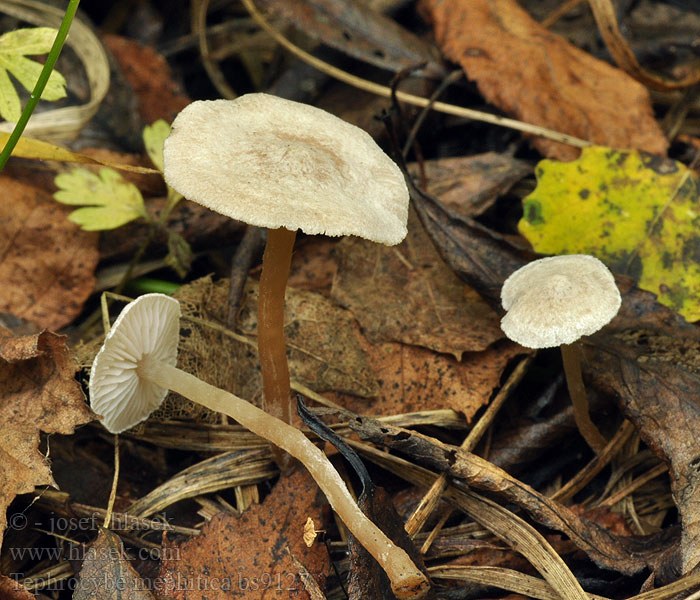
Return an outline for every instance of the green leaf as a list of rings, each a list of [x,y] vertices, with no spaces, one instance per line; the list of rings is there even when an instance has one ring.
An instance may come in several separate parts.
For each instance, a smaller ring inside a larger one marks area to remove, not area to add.
[[[69,219],[89,231],[107,230],[116,228],[140,217],[149,219],[141,193],[135,185],[124,180],[120,174],[110,168],[101,168],[98,174],[82,169],[75,169],[68,173],[59,174],[54,180],[59,189],[53,196],[59,202],[70,205],[83,205],[86,207],[75,210],[69,215]]]
[[[25,56],[48,53],[58,31],[51,28],[41,27],[13,31],[0,36],[0,116],[6,120],[14,122],[19,119],[21,112],[21,105],[18,94],[8,75],[8,72],[14,76],[25,89],[31,91],[39,77],[43,65]],[[66,96],[64,77],[58,71],[53,71],[42,94],[42,99],[51,101],[60,99]]]
[[[164,171],[163,162],[163,148],[165,139],[170,135],[171,127],[166,121],[161,119],[145,127],[143,133],[143,140],[148,155],[156,168],[162,172]]]
[[[46,27],[30,28],[20,29],[6,33],[0,36],[0,54],[9,55],[36,55],[45,54],[49,52],[57,33],[57,29]]]
[[[600,147],[591,147],[583,150],[581,157],[576,161],[564,163],[548,160],[541,161],[536,168],[538,184],[534,192],[523,200],[524,214],[518,229],[532,244],[537,252],[548,254],[590,253],[605,262],[613,271],[635,277],[640,287],[657,294],[659,301],[677,311],[690,321],[700,320],[700,206],[697,183],[692,172],[681,163],[636,151],[621,151]]]
[[[21,105],[19,97],[12,83],[6,70],[0,68],[0,116],[9,121],[15,122],[19,119],[21,112]]]

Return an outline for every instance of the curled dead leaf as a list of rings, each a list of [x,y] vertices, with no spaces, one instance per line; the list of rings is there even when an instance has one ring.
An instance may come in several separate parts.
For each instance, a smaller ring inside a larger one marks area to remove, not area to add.
[[[93,420],[94,416],[87,406],[82,390],[74,378],[76,366],[66,346],[65,337],[47,331],[34,335],[14,337],[0,327],[0,420],[3,424],[3,434],[0,439],[0,540],[6,524],[5,510],[16,495],[31,492],[39,485],[54,485],[49,464],[39,448],[40,432],[72,434],[76,426]]]

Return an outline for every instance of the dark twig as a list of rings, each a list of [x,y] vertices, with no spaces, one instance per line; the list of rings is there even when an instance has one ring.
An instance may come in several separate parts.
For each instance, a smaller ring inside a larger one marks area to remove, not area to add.
[[[231,266],[228,302],[227,323],[227,327],[232,328],[235,326],[240,306],[240,303],[247,277],[248,272],[259,255],[263,242],[261,229],[252,225],[248,225],[245,230],[244,234],[233,256]]]

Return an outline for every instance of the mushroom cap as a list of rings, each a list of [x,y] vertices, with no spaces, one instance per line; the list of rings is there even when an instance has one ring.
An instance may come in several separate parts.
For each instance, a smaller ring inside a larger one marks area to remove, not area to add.
[[[319,108],[261,93],[251,93],[232,100],[195,101],[181,111],[172,124],[172,131],[164,145],[164,175],[168,185],[190,200],[230,217],[253,225],[270,228],[300,229],[308,234],[323,234],[334,236],[352,234],[389,245],[397,244],[405,237],[409,197],[404,177],[395,163],[383,152],[366,132]]]
[[[112,433],[120,433],[147,419],[150,414],[162,404],[168,390],[140,378],[137,371],[138,363],[143,356],[152,355],[171,366],[176,364],[179,333],[180,306],[178,301],[163,294],[152,293],[140,296],[124,308],[106,336],[104,343],[94,360],[89,380],[90,402],[92,410],[103,417],[102,422],[106,429]]]
[[[612,274],[600,260],[588,255],[566,255],[545,258],[534,261],[512,273],[504,282],[501,293],[502,304],[507,313],[501,321],[501,327],[507,337],[523,346],[531,348],[544,348],[573,343],[580,338],[598,331],[616,315],[621,305],[621,297]]]

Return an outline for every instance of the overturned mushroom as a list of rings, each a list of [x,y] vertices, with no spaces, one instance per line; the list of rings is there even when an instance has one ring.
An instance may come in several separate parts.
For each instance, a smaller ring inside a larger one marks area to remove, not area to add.
[[[395,245],[405,238],[408,208],[408,192],[402,173],[366,132],[318,108],[257,92],[233,100],[197,101],[186,107],[176,118],[164,148],[164,174],[168,185],[190,200],[235,219],[268,229],[259,290],[258,319],[258,346],[263,382],[263,408],[287,423],[292,423],[295,402],[291,396],[284,333],[284,295],[296,232],[299,228],[307,234],[356,235],[388,245]],[[282,466],[283,458],[277,453],[276,460]]]
[[[617,313],[621,305],[621,297],[612,274],[600,260],[588,255],[566,255],[545,258],[534,261],[512,273],[504,282],[501,293],[502,304],[507,313],[502,319],[501,326],[507,337],[525,347],[536,348],[561,347],[564,369],[578,429],[589,445],[597,452],[607,444],[605,439],[590,418],[587,397],[581,373],[581,351],[577,341],[582,337],[596,332],[609,322]]]
[[[177,300],[161,294],[147,294],[128,304],[114,323],[93,363],[89,383],[91,408],[103,418],[103,424],[111,433],[119,433],[146,419],[160,405],[169,389],[212,410],[226,414],[257,435],[271,442],[299,460],[308,470],[326,496],[331,506],[358,540],[378,562],[385,571],[398,598],[415,599],[422,597],[429,589],[428,579],[414,564],[404,550],[392,543],[380,529],[361,512],[342,480],[324,453],[306,438],[300,430],[283,422],[235,395],[219,389],[175,367],[178,341],[180,308]]]

